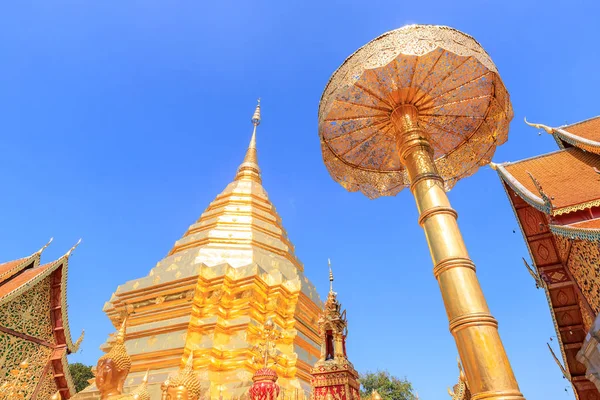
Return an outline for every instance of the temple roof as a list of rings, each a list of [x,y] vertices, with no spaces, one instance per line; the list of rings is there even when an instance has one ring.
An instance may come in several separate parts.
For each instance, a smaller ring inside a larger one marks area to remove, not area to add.
[[[560,130],[565,131],[579,138],[599,143],[600,145],[600,116],[598,116],[573,124],[564,126],[559,128]]]
[[[600,154],[600,116],[569,125],[567,125],[557,128],[550,127],[546,125],[535,123],[530,123],[525,120],[527,124],[536,128],[545,130],[547,133],[552,134],[561,149],[573,146],[583,150],[591,152],[596,154]]]
[[[40,258],[43,251],[49,243],[37,252],[28,257],[0,264],[0,305],[4,304],[12,300],[21,294],[31,289],[41,281],[56,271],[61,270],[60,283],[60,298],[62,322],[65,338],[65,344],[69,353],[77,351],[81,342],[83,335],[73,344],[68,322],[66,292],[68,260],[75,246],[64,255],[58,259],[52,262],[40,265]]]
[[[498,164],[491,165],[498,171],[501,178],[527,202],[537,209],[551,215],[558,215],[591,207],[600,206],[600,172],[600,155],[595,154],[574,147],[512,163]]]

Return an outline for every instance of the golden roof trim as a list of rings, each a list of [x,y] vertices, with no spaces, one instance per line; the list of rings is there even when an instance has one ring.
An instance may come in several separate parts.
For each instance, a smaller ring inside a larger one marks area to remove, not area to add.
[[[510,163],[500,164],[490,163],[491,168],[497,171],[500,178],[526,202],[534,208],[547,214],[550,214],[550,209],[543,199],[532,192],[522,184],[505,168],[505,165],[510,165]]]
[[[549,228],[551,232],[557,235],[572,239],[584,240],[594,242],[600,242],[600,228],[584,228],[576,227],[568,225],[562,225],[550,224]]]

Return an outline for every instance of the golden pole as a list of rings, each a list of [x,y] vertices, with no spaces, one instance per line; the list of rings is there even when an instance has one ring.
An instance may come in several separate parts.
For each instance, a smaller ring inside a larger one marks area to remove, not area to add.
[[[396,129],[396,139],[401,161],[407,170],[410,179],[412,191],[420,214],[419,223],[424,229],[434,265],[434,274],[439,284],[449,321],[450,330],[454,337],[472,395],[472,400],[492,399],[499,400],[519,400],[524,398],[519,389],[497,329],[498,323],[489,310],[475,273],[475,266],[468,254],[457,223],[457,213],[451,207],[443,186],[443,180],[438,173],[433,160],[433,150],[425,133],[417,124],[418,111],[413,105],[402,105],[391,112],[391,119]]]

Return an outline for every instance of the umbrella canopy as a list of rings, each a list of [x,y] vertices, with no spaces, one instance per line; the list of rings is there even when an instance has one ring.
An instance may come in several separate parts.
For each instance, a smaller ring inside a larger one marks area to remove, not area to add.
[[[407,174],[400,160],[395,137],[395,129],[390,119],[391,112],[400,105],[410,104],[418,109],[418,124],[425,132],[433,149],[436,165],[448,191],[461,178],[472,175],[478,168],[490,162],[497,146],[507,141],[509,123],[513,116],[509,96],[490,57],[472,37],[448,27],[425,25],[411,25],[386,33],[370,42],[351,55],[332,76],[323,93],[319,109],[319,131],[324,161],[331,175],[349,191],[361,191],[370,198],[395,195],[410,184]]]

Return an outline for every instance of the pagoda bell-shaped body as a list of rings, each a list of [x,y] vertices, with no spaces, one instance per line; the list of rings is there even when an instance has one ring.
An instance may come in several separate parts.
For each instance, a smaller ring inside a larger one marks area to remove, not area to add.
[[[359,387],[358,374],[349,360],[346,351],[347,324],[346,315],[337,299],[337,294],[333,290],[333,274],[329,262],[330,288],[324,309],[318,321],[318,325],[321,342],[321,353],[320,358],[311,371],[313,390],[315,400],[322,400],[330,398],[338,400],[359,400]]]

